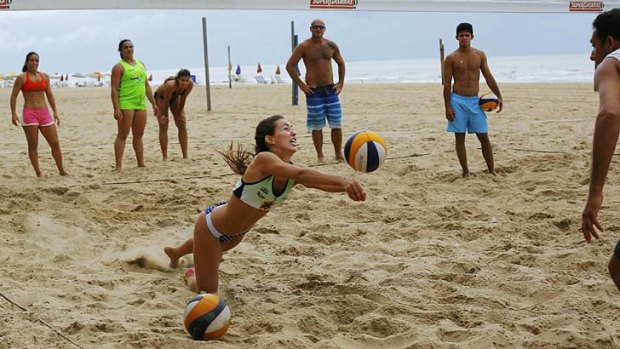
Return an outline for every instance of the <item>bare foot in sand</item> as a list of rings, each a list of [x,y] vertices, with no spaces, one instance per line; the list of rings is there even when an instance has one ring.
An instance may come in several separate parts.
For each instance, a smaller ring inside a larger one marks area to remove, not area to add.
[[[169,264],[171,268],[177,268],[179,265],[179,260],[181,256],[179,254],[176,248],[170,247],[165,247],[163,251],[167,254],[170,259],[170,263]]]
[[[335,153],[336,162],[337,161],[339,163],[345,162],[346,161],[344,155],[342,151]]]

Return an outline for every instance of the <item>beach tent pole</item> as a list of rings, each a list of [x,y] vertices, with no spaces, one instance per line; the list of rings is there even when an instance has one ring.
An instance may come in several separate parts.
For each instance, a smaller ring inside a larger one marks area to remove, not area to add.
[[[202,17],[203,39],[204,53],[205,75],[207,103],[207,111],[211,111],[211,106],[210,85],[209,68],[208,55],[207,34],[207,30],[206,17]]]
[[[292,51],[294,51],[297,46],[298,42],[298,38],[295,34],[295,32],[294,21],[291,21],[291,41]],[[292,83],[292,105],[298,105],[298,87],[294,80]],[[299,72],[298,66],[296,64],[295,68],[295,72]]]
[[[444,46],[442,40],[443,39],[439,39],[440,56],[440,60],[441,78],[441,82],[443,86],[444,84],[444,61],[445,63],[444,56]]]
[[[231,62],[230,45],[228,45],[228,69],[229,85],[229,89],[233,88],[232,87],[232,77],[231,73],[232,67]]]

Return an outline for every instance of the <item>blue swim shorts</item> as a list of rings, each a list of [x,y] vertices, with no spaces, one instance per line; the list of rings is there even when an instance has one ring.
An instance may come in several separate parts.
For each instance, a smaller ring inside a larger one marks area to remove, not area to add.
[[[316,130],[321,130],[326,124],[326,118],[330,128],[341,128],[342,120],[342,114],[341,107],[338,95],[335,92],[333,84],[325,86],[311,87],[313,94],[306,96],[307,106],[307,127],[309,131]]]
[[[619,239],[615,248],[614,255],[618,258],[620,258],[620,241]]]
[[[486,115],[479,105],[479,98],[476,96],[467,97],[461,96],[452,92],[450,102],[455,114],[454,120],[448,122],[447,131],[457,133],[488,133],[487,119]]]

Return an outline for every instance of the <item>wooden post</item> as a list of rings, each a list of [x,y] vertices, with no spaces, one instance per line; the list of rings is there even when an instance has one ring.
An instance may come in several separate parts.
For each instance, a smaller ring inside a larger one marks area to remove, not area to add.
[[[444,46],[442,40],[443,39],[439,39],[440,56],[440,60],[441,78],[441,82],[443,86],[445,81],[444,72],[444,61],[445,63],[444,54]]]
[[[228,45],[228,69],[229,85],[229,89],[233,88],[232,87],[232,77],[231,73],[232,67],[231,62],[230,45]]]
[[[207,33],[206,17],[202,17],[203,39],[204,53],[205,75],[207,103],[207,111],[211,111],[211,107],[210,84],[209,67],[208,56]]]
[[[291,42],[292,52],[294,51],[297,46],[298,42],[298,38],[295,34],[294,21],[291,21]],[[298,105],[298,85],[293,80],[292,85],[292,105]],[[298,73],[299,71],[297,64],[295,67],[295,72]]]

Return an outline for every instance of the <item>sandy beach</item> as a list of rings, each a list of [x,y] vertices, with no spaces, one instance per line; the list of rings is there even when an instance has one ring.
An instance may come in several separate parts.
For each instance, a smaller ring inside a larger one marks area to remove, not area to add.
[[[620,348],[620,295],[607,275],[607,263],[620,233],[620,163],[614,158],[608,178],[601,218],[607,230],[599,241],[587,246],[579,230],[589,177],[590,152],[598,99],[590,84],[500,84],[505,100],[504,112],[488,114],[498,176],[488,175],[476,136],[466,137],[471,178],[462,179],[451,134],[447,133],[440,84],[348,84],[342,94],[345,137],[357,130],[372,130],[383,136],[389,146],[387,162],[375,173],[361,174],[333,161],[317,166],[311,139],[305,131],[305,101],[291,107],[290,85],[212,86],[212,111],[208,113],[204,86],[196,86],[187,103],[190,160],[182,160],[174,125],[170,126],[169,162],[161,161],[156,120],[150,113],[144,140],[146,168],[137,168],[130,140],[126,148],[123,172],[114,172],[113,142],[116,134],[108,88],[67,88],[54,90],[61,119],[59,136],[69,178],[59,176],[44,138],[39,139],[39,157],[44,178],[37,179],[28,159],[24,131],[10,124],[9,89],[0,89],[5,114],[0,134],[0,179],[0,348],[462,348]],[[170,269],[162,247],[177,244],[191,236],[196,217],[205,206],[227,199],[237,179],[216,151],[235,141],[251,146],[256,122],[272,114],[283,114],[296,125],[300,147],[293,162],[359,180],[368,194],[367,202],[351,202],[345,194],[331,194],[304,188],[294,189],[287,202],[267,215],[237,248],[223,256],[219,291],[232,311],[232,324],[225,338],[208,344],[191,341],[182,324],[183,307],[193,294],[182,283],[184,268]],[[325,143],[326,156],[332,157],[331,144]]]

